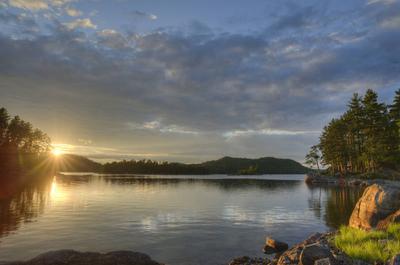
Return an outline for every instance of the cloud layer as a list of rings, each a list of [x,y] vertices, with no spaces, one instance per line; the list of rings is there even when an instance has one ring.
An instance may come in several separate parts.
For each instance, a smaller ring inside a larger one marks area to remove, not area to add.
[[[103,150],[111,147],[116,158],[150,154],[152,158],[187,161],[199,161],[224,155],[251,156],[273,155],[294,158],[301,161],[307,148],[316,141],[319,131],[326,122],[343,110],[350,95],[368,88],[378,89],[387,100],[400,83],[400,15],[394,11],[400,8],[399,4],[391,1],[368,1],[347,9],[326,11],[317,5],[308,6],[289,5],[258,29],[249,33],[222,31],[208,27],[206,23],[193,21],[186,27],[166,27],[144,33],[135,32],[129,29],[118,29],[84,16],[84,12],[71,6],[74,2],[64,0],[40,1],[9,0],[8,6],[23,10],[15,12],[7,8],[0,10],[1,31],[0,40],[0,95],[11,110],[33,120],[59,143],[82,146],[80,139],[85,139],[87,154],[100,158],[107,158],[107,154],[87,150]],[[134,9],[132,16],[155,20],[157,16]],[[43,11],[60,6],[70,18],[66,20],[54,10]],[[35,13],[24,14],[27,8]]]

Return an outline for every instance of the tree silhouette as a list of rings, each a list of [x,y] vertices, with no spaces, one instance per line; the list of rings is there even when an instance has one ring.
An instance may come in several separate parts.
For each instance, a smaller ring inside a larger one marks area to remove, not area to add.
[[[0,108],[0,168],[2,172],[11,170],[16,171],[29,164],[31,165],[38,161],[39,158],[49,152],[51,147],[51,142],[49,137],[44,133],[41,130],[33,128],[32,124],[23,120],[18,115],[11,118],[8,112],[5,108]]]

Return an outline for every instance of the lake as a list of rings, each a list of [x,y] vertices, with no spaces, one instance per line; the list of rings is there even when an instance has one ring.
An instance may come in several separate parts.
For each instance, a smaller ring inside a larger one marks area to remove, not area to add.
[[[220,175],[202,176],[134,176],[124,175],[112,176],[80,174],[68,174],[46,178],[26,187],[9,198],[0,200],[0,261],[23,259],[31,258],[43,252],[59,249],[74,249],[82,251],[96,251],[105,252],[117,250],[129,250],[143,252],[150,255],[153,259],[170,265],[197,264],[227,264],[232,258],[245,255],[252,256],[263,256],[262,249],[266,236],[270,235],[291,244],[297,243],[315,232],[323,232],[335,228],[347,222],[352,210],[362,191],[354,188],[310,188],[303,182],[304,175],[224,176]]]

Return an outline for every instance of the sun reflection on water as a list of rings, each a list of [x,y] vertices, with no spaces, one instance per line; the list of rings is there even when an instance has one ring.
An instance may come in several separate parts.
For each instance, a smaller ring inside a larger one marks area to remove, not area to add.
[[[57,187],[57,183],[56,176],[54,176],[53,179],[51,186],[50,196],[53,198],[57,196],[58,191]]]
[[[65,190],[64,192],[57,181],[57,177],[55,175],[51,183],[50,192],[50,197],[51,201],[65,201],[66,197]]]

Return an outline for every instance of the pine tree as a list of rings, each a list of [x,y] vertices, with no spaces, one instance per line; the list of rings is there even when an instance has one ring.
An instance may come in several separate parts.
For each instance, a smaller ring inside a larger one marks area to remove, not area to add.
[[[400,89],[396,91],[395,96],[393,103],[390,107],[390,112],[391,118],[395,120],[396,121],[400,121]]]
[[[393,103],[390,107],[390,116],[392,121],[392,125],[394,128],[395,132],[392,138],[393,143],[396,144],[397,142],[397,147],[394,151],[392,156],[394,156],[392,160],[395,164],[400,165],[400,89],[395,92],[395,99],[394,97]]]
[[[350,101],[348,105],[348,111],[344,114],[343,119],[347,123],[348,127],[347,136],[347,141],[349,152],[349,169],[353,172],[357,172],[362,171],[363,166],[362,164],[361,157],[363,150],[364,142],[364,138],[363,133],[365,113],[362,104],[362,99],[356,92]]]
[[[347,143],[346,139],[347,129],[348,131],[347,124],[342,117],[338,119],[333,119],[324,129],[322,134],[320,138],[320,146],[322,154],[323,161],[325,165],[329,165],[332,173],[337,172],[346,173],[347,171],[349,152]]]
[[[392,129],[390,125],[390,120],[388,115],[386,106],[383,104],[378,102],[378,97],[377,93],[370,89],[366,93],[362,101],[365,112],[365,127],[364,131],[366,140],[364,154],[364,160],[369,171],[375,171],[384,161],[388,154],[390,147],[386,138]]]

